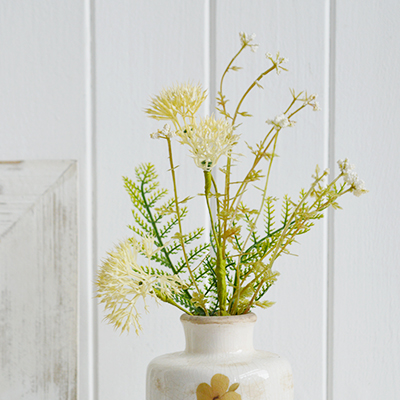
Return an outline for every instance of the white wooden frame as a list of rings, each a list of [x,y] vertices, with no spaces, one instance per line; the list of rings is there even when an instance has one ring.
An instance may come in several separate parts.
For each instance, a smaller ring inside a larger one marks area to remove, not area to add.
[[[77,267],[78,263],[77,174],[76,161],[26,161],[0,163],[0,339],[1,358],[0,367],[0,399],[73,400],[77,399],[78,331],[77,305],[78,299]]]

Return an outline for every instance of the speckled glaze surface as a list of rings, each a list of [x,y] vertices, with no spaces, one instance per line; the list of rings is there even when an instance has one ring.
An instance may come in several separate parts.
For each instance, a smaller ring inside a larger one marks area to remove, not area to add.
[[[293,382],[290,364],[287,360],[275,354],[264,351],[255,350],[253,346],[253,330],[257,315],[251,313],[247,315],[223,317],[203,317],[182,315],[181,320],[184,328],[186,340],[186,347],[184,351],[165,355],[156,358],[149,364],[147,373],[146,400],[293,400]]]

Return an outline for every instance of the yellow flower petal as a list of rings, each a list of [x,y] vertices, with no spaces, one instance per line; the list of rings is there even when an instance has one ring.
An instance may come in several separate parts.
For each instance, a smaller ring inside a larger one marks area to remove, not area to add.
[[[229,378],[226,376],[222,374],[216,374],[212,377],[211,381],[211,385],[213,392],[214,397],[217,396],[221,397],[224,393],[225,394],[229,386]]]
[[[238,393],[230,391],[223,395],[220,399],[223,400],[241,400],[241,395],[238,394]]]
[[[197,388],[196,392],[197,398],[197,400],[212,400],[213,398],[213,391],[211,387],[207,384],[205,383],[201,383]]]
[[[234,391],[239,387],[239,383],[235,382],[237,383],[233,383],[229,388],[229,391]]]

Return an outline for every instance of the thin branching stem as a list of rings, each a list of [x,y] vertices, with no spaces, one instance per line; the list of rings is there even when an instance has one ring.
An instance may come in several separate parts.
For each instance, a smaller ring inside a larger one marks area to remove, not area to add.
[[[185,313],[189,315],[193,315],[193,313],[192,313],[181,306],[177,303],[171,298],[164,295],[157,289],[155,288],[154,290],[157,297],[158,298],[162,301],[170,304],[176,307]]]
[[[179,204],[177,190],[176,178],[175,173],[175,168],[173,160],[171,141],[171,139],[167,136],[168,149],[170,164],[170,169],[172,177],[174,193],[175,206],[179,229],[179,239],[187,268],[192,282],[195,287],[197,292],[200,293],[198,286],[194,277],[191,270],[186,251],[185,246],[183,235],[182,226],[180,215]]]
[[[226,103],[223,98],[223,82],[226,75],[227,74],[236,58],[237,58],[246,46],[247,45],[242,45],[242,46],[240,49],[236,54],[231,60],[222,75],[220,83],[220,90],[221,104],[223,108],[224,115],[228,115],[225,105]]]
[[[234,126],[241,106],[243,102],[252,89],[258,84],[261,79],[276,68],[274,65],[267,70],[260,74],[255,81],[251,84],[242,97],[239,102],[236,108],[232,122],[233,127]]]
[[[276,148],[277,140],[279,135],[279,131],[277,131],[273,138],[273,147],[272,154],[270,158],[269,163],[268,170],[264,187],[261,201],[259,209],[255,219],[253,223],[255,227],[261,214],[265,203],[269,179],[273,161]],[[240,287],[235,288],[234,295],[236,295],[235,310],[236,311],[239,303],[240,293]],[[239,276],[240,272],[240,268],[242,260],[242,256],[237,260],[236,269],[236,275]],[[243,248],[245,248],[253,232],[250,231],[243,244]],[[238,211],[236,207],[235,213]]]
[[[231,173],[232,157],[231,155],[232,151],[230,150],[228,154],[225,175],[225,188],[224,209],[225,213],[229,213],[231,207],[229,199],[230,193],[230,177]],[[236,119],[238,115],[241,105],[247,96],[250,92],[262,78],[275,69],[275,66],[273,66],[259,75],[259,76],[249,87],[241,98],[236,108],[234,116],[232,122],[232,126],[235,126]],[[227,230],[228,221],[225,218],[223,228],[225,233]],[[225,258],[225,250],[227,237],[224,235],[223,244],[224,254]]]
[[[289,244],[291,244],[297,234],[302,230],[309,218],[303,220],[301,224],[292,232],[290,233],[290,237],[286,235],[295,222],[294,220],[306,200],[314,190],[317,185],[326,175],[325,173],[319,177],[316,178],[308,192],[304,195],[286,224],[280,237],[277,243],[274,247],[273,255],[271,257],[266,268],[272,267],[272,266],[275,261],[286,249]],[[257,284],[257,288],[248,304],[245,312],[248,312],[251,308],[261,288],[267,280],[262,278],[261,282],[257,283],[259,278],[264,272],[260,272],[247,284],[245,288],[256,285]],[[327,208],[333,201],[328,200],[313,211],[313,214],[320,212]],[[308,209],[311,210],[325,195],[327,190],[324,190],[317,198],[313,205]],[[332,187],[342,174],[341,174],[332,182],[328,185],[328,189]],[[351,187],[349,189],[338,194],[337,198],[351,191]],[[268,256],[271,252],[267,252],[260,260],[261,261]],[[242,277],[242,283],[246,278],[247,277]],[[284,245],[284,240],[286,240]]]

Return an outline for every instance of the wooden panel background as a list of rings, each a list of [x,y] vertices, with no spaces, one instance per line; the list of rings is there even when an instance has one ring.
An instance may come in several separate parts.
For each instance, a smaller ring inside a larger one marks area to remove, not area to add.
[[[33,2],[0,0],[0,45],[2,62],[0,66],[0,160],[78,160],[79,250],[79,391],[82,399],[90,399],[94,394],[93,366],[95,341],[94,326],[93,271],[96,266],[92,256],[95,245],[92,237],[93,225],[93,154],[92,149],[95,144],[92,120],[91,25],[92,10],[90,1],[72,0],[57,2],[50,0],[40,0]]]
[[[400,31],[398,27],[399,5],[396,1],[381,2],[369,1],[365,3],[338,1],[336,16],[335,117],[336,124],[334,152],[338,158],[348,157],[354,163],[370,189],[370,193],[359,201],[355,201],[351,198],[343,202],[344,212],[338,213],[335,219],[334,254],[334,300],[333,346],[334,350],[332,398],[400,399],[400,383],[397,377],[400,371],[400,293],[398,289],[400,281],[400,263],[399,228],[400,214],[398,177],[400,169],[398,128],[396,121],[400,103],[399,98],[400,82],[399,78],[400,54],[393,49],[400,47]]]
[[[350,157],[371,192],[358,200],[351,196],[342,202],[344,210],[336,212],[315,227],[293,250],[300,257],[282,258],[275,266],[283,273],[269,298],[278,302],[271,310],[259,311],[256,346],[286,355],[293,364],[296,400],[398,399],[400,391],[396,378],[400,370],[398,246],[397,232],[399,188],[393,181],[399,169],[395,116],[400,103],[397,96],[400,35],[395,23],[400,18],[400,5],[394,1],[345,2],[341,0],[272,1],[218,0],[179,1],[165,0],[94,0],[59,2],[40,0],[31,3],[0,0],[0,42],[5,61],[0,64],[0,159],[79,159],[80,249],[80,326],[79,391],[81,400],[144,399],[145,368],[149,360],[159,354],[182,349],[183,333],[178,321],[179,311],[166,307],[150,306],[150,315],[143,314],[144,333],[140,337],[119,335],[102,322],[103,311],[92,312],[92,285],[95,266],[117,240],[129,236],[130,203],[122,187],[121,175],[133,175],[136,164],[149,160],[156,160],[162,181],[168,182],[166,153],[161,144],[147,136],[160,126],[143,115],[149,97],[165,85],[191,79],[215,91],[216,80],[239,44],[238,31],[255,32],[260,48],[256,54],[249,52],[238,61],[245,69],[230,76],[228,94],[233,100],[243,91],[243,87],[266,63],[263,53],[279,51],[290,60],[287,66],[290,72],[269,76],[265,81],[265,90],[255,92],[244,105],[255,117],[246,121],[241,132],[245,141],[254,142],[265,129],[264,121],[280,112],[289,99],[289,87],[318,93],[322,113],[305,112],[297,118],[297,126],[281,135],[271,188],[278,197],[308,185],[315,164],[333,169],[337,158]],[[175,152],[179,165],[179,178],[182,193],[197,191],[193,161],[177,147]],[[197,226],[204,221],[204,207],[199,202],[189,222]],[[208,113],[212,100],[203,110]]]

